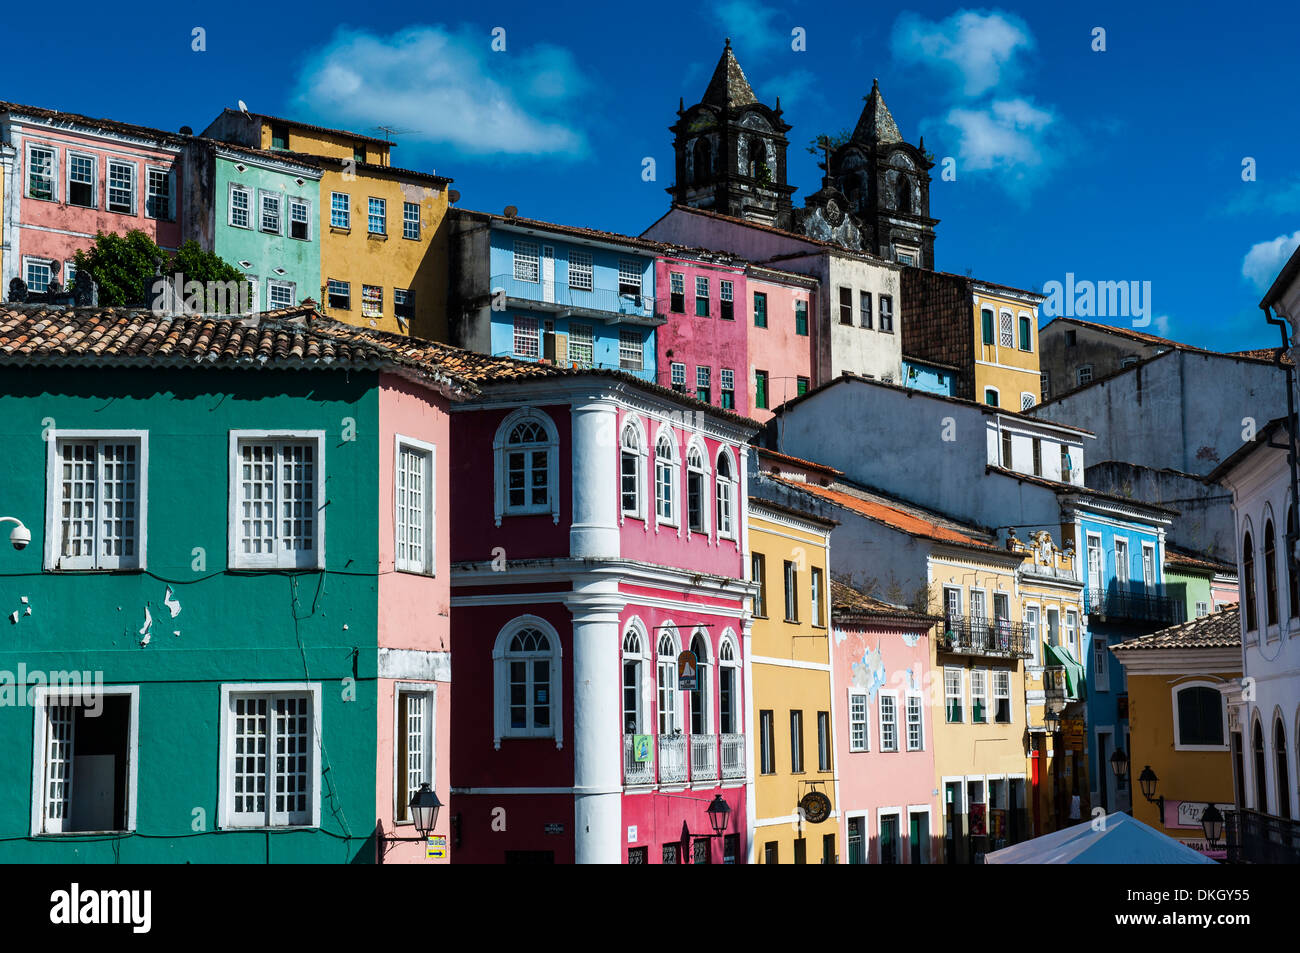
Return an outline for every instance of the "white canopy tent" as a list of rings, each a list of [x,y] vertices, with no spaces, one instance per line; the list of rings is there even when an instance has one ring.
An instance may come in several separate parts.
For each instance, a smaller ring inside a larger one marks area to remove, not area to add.
[[[1124,813],[1108,814],[1104,819],[1104,829],[1094,829],[1094,823],[1101,827],[1100,821],[1089,821],[984,855],[987,864],[1214,864],[1213,860]]]

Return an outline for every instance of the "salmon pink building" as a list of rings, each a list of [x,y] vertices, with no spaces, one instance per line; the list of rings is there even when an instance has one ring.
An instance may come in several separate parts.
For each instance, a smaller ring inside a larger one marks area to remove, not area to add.
[[[452,409],[452,633],[459,683],[479,686],[452,699],[453,860],[461,862],[742,863],[746,848],[746,783],[752,775],[752,752],[745,735],[748,598],[754,588],[746,579],[744,444],[757,426],[743,418],[618,372],[583,370],[480,357],[481,396]],[[684,692],[678,684],[678,658],[685,650],[695,653],[697,686]],[[720,798],[729,815],[721,836],[713,836],[707,809]]]
[[[658,309],[668,320],[656,333],[658,384],[694,396],[702,402],[748,415],[751,397],[746,364],[747,338],[747,301],[745,263],[726,256],[699,252],[664,256],[656,259],[656,287],[660,289]]]
[[[17,151],[9,181],[5,181],[3,214],[8,248],[3,259],[0,292],[7,296],[12,278],[21,278],[31,292],[45,292],[52,281],[68,287],[74,274],[73,257],[77,250],[88,250],[97,232],[121,234],[133,229],[142,230],[162,248],[174,251],[182,241],[181,154],[186,137],[154,129],[29,106],[0,102],[0,141],[8,141]]]
[[[841,583],[832,582],[833,679],[841,694],[836,720],[842,834],[847,863],[936,863],[941,856],[934,789],[935,759],[929,715],[932,686],[929,634],[937,619],[869,597]]]
[[[823,381],[815,380],[815,343],[818,327],[810,317],[817,314],[817,295],[820,283],[817,278],[751,263],[746,270],[751,316],[748,326],[749,378],[753,386],[754,402],[749,414],[755,419],[765,422],[772,417],[771,409],[806,392]]]

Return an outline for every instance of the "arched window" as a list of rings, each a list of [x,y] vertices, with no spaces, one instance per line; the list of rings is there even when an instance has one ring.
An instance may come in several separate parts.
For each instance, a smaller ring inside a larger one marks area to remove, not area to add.
[[[702,630],[696,632],[692,639],[691,650],[696,657],[697,664],[696,677],[696,689],[690,692],[691,708],[691,733],[697,735],[710,734],[710,722],[708,709],[710,681],[708,672],[709,647],[707,638]]]
[[[765,171],[770,174],[771,170],[767,168],[767,157],[765,144],[761,138],[751,136],[748,140],[748,165],[747,174],[754,178],[762,178]]]
[[[623,643],[623,729],[625,734],[646,734],[646,715],[644,701],[644,681],[647,644],[639,620],[634,619],[629,624],[625,632]]]
[[[677,468],[675,448],[672,441],[666,433],[661,433],[656,440],[655,456],[656,488],[656,513],[658,522],[673,525],[677,523],[675,500],[676,472]]]
[[[1273,523],[1271,519],[1266,519],[1264,530],[1264,541],[1266,616],[1266,625],[1276,625],[1278,621],[1277,590],[1277,566]]]
[[[704,453],[699,443],[693,441],[687,451],[687,472],[686,495],[688,507],[688,529],[695,533],[708,533],[707,516],[707,470]]]
[[[724,448],[719,454],[717,462],[716,481],[716,524],[719,537],[731,539],[735,537],[734,518],[735,504],[734,500],[735,486],[730,455]]]
[[[711,148],[707,138],[701,137],[696,141],[693,152],[693,184],[703,184],[711,180],[712,174]]]
[[[1268,813],[1268,806],[1266,772],[1266,760],[1263,735],[1260,723],[1257,719],[1254,724],[1252,741],[1256,795],[1255,809],[1263,813]]]
[[[739,677],[734,643],[732,633],[728,630],[724,632],[719,651],[719,732],[725,735],[741,733],[741,722],[739,702]]]
[[[1287,567],[1288,589],[1288,613],[1290,619],[1300,617],[1300,574],[1297,570],[1294,548],[1298,535],[1295,511],[1294,505],[1290,505],[1287,512],[1286,535],[1284,542],[1284,556]]]
[[[1174,689],[1175,699],[1176,749],[1220,748],[1226,745],[1224,709],[1224,700],[1217,688],[1204,684],[1187,684]]]
[[[552,513],[554,523],[559,521],[558,453],[558,436],[555,426],[546,414],[530,408],[522,408],[508,415],[498,429],[494,443],[496,478],[496,524],[500,526],[502,515],[530,515]]]
[[[1285,731],[1281,717],[1277,717],[1275,721],[1275,763],[1277,778],[1277,816],[1288,819],[1291,817],[1291,806],[1289,784],[1289,773]]]
[[[896,208],[899,213],[904,214],[912,214],[912,195],[909,181],[906,175],[899,175],[896,184]]]
[[[657,646],[656,670],[658,695],[658,731],[660,735],[672,735],[680,731],[676,702],[677,645],[674,630],[669,629],[661,632]]]
[[[1248,632],[1257,629],[1255,574],[1253,543],[1251,534],[1248,530],[1243,536],[1242,553],[1243,564],[1242,593],[1244,601],[1245,615],[1245,627]]]
[[[557,632],[544,619],[529,615],[514,619],[500,631],[493,650],[495,694],[495,745],[499,748],[503,738],[527,738],[554,737],[557,749],[562,746],[561,703],[558,690],[559,684],[560,643]]]
[[[634,420],[627,420],[622,430],[620,441],[621,511],[623,515],[635,518],[644,518],[643,505],[644,460],[645,450],[639,426]]]

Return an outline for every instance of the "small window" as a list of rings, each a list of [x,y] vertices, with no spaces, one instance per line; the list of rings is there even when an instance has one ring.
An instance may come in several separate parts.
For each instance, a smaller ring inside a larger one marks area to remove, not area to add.
[[[850,692],[849,699],[849,725],[850,729],[849,744],[850,751],[857,752],[869,750],[868,741],[869,736],[868,715],[868,696],[861,692]]]
[[[1034,476],[1042,476],[1042,464],[1041,439],[1035,436],[1032,440],[1032,468]]]
[[[1090,383],[1093,379],[1093,365],[1081,365],[1076,371],[1076,382],[1079,387]]]
[[[641,438],[637,426],[630,421],[623,426],[620,441],[621,513],[634,518],[641,518],[642,514],[641,508],[643,473],[643,454]]]
[[[1029,410],[1036,405],[1036,399],[1035,395],[1029,392],[1021,392],[1021,411],[1024,412]]]
[[[1000,315],[999,326],[1000,324],[1000,346],[1010,348],[1015,346],[1013,327],[1013,314],[1009,311],[1003,311]]]
[[[1134,366],[1138,363],[1138,358],[1135,356],[1128,356],[1121,359],[1120,366],[1122,369]]]
[[[764,328],[768,327],[767,320],[767,293],[755,292],[753,300],[754,318],[754,326]]]
[[[698,445],[693,445],[687,451],[687,525],[690,532],[703,534],[707,532],[706,518],[707,504],[706,494],[707,478],[703,456]]]
[[[594,363],[594,331],[593,326],[574,322],[570,324],[568,340],[568,357],[570,362],[580,367],[591,367]]]
[[[323,483],[322,460],[323,434],[315,433],[288,436],[253,434],[232,431],[231,488],[231,568],[266,569],[323,568],[324,508],[319,505]]]
[[[825,711],[819,711],[817,715],[818,747],[818,771],[825,772],[832,770],[831,756],[830,713]]]
[[[379,286],[362,285],[362,296],[361,301],[363,317],[383,317],[383,289]]]
[[[673,390],[683,393],[687,393],[686,382],[686,364],[674,362],[671,365],[671,386]]]
[[[250,218],[252,199],[252,194],[250,190],[237,186],[231,186],[230,195],[229,224],[235,228],[251,228]]]
[[[259,192],[260,207],[259,226],[259,231],[278,235],[281,231],[281,197],[278,193]]]
[[[860,326],[868,329],[873,327],[873,313],[872,296],[871,292],[864,291],[859,293],[859,318]]]
[[[157,220],[168,221],[174,220],[172,173],[170,169],[147,168],[145,215]]]
[[[993,680],[993,702],[994,722],[1002,724],[1010,723],[1012,719],[1011,706],[1011,681],[1010,672],[1006,670],[996,670],[992,672]]]
[[[906,701],[907,751],[919,751],[924,749],[924,733],[922,699],[920,695],[913,693],[907,693]]]
[[[382,235],[386,234],[386,199],[368,196],[368,233]]]
[[[879,330],[888,333],[893,333],[893,300],[891,295],[879,295]]]
[[[289,147],[289,133],[287,124],[281,123],[271,123],[271,145],[273,149],[280,149],[287,150]]]
[[[70,205],[92,208],[96,208],[97,162],[96,157],[74,154],[68,156],[68,181],[67,200]]]
[[[880,739],[881,751],[888,752],[898,752],[897,698],[893,695],[882,692],[878,695]]]
[[[963,670],[959,668],[945,668],[944,673],[945,704],[946,722],[951,723],[964,723]]]
[[[25,279],[29,291],[42,294],[46,292],[50,284],[54,279],[54,263],[48,260],[29,258],[25,258]]]
[[[355,142],[353,149],[353,162],[364,165],[367,161],[367,149],[364,143]]]
[[[715,485],[717,530],[719,538],[734,538],[735,534],[734,520],[735,504],[735,483],[729,455],[724,451],[718,457]]]
[[[350,283],[334,279],[327,279],[327,291],[328,307],[332,309],[350,310]]]
[[[89,432],[82,434],[55,431],[49,445],[47,501],[47,532],[50,543],[44,564],[47,570],[113,569],[136,569],[144,567],[143,542],[146,538],[145,526],[148,450],[147,433],[135,431],[113,434]]]
[[[1002,467],[1006,469],[1014,469],[1013,460],[1013,438],[1010,431],[1003,430],[1001,436],[1001,457],[1000,462]]]
[[[307,241],[311,239],[311,204],[308,199],[298,198],[290,198],[288,204],[289,208],[290,238]]]
[[[774,710],[761,710],[759,714],[760,774],[772,774],[776,773],[775,759]],[[775,845],[769,844],[773,854],[775,853]],[[766,862],[774,862],[772,859]]]
[[[766,618],[767,614],[765,555],[758,553],[751,553],[751,581],[758,582],[758,591],[754,598],[753,612],[755,617]]]
[[[720,281],[720,318],[727,320],[734,320],[734,284],[730,281]]]
[[[396,317],[403,322],[409,323],[414,316],[415,304],[415,296],[414,291],[407,289],[394,288],[393,294],[394,312]]]
[[[1177,742],[1178,747],[1223,747],[1225,743],[1223,708],[1223,698],[1217,689],[1206,686],[1191,686],[1175,690],[1178,737]]]
[[[1040,381],[1041,399],[1045,401],[1049,399],[1051,395],[1050,376],[1050,372],[1044,371],[1040,374]]]
[[[734,370],[726,368],[720,370],[720,385],[721,401],[720,406],[726,409],[735,409]]]
[[[995,342],[995,318],[993,310],[988,308],[981,309],[982,343],[991,347]]]
[[[851,288],[847,287],[839,287],[839,323],[842,325],[853,325],[853,293]]]
[[[985,401],[986,405],[995,407],[999,406],[999,395],[996,388],[985,388]]]
[[[571,289],[591,292],[594,287],[593,256],[587,251],[571,250],[568,256],[568,282]]]
[[[513,352],[516,356],[526,358],[537,358],[540,352],[539,347],[539,325],[537,317],[518,315],[513,318]]]
[[[55,160],[55,153],[53,149],[34,145],[28,147],[28,173],[27,177],[28,189],[28,197],[53,201],[56,197],[56,181],[54,172]]]
[[[704,366],[697,366],[696,397],[701,401],[707,403],[711,403],[711,368]]]
[[[1032,351],[1032,325],[1031,318],[1026,315],[1020,315],[1018,320],[1019,326],[1019,349],[1027,352]]]
[[[695,315],[699,317],[709,317],[709,278],[702,276],[697,276],[695,280],[696,291],[695,292]]]
[[[976,669],[970,672],[972,709],[972,723],[987,723],[989,719],[987,681],[988,671]]]
[[[636,260],[620,259],[619,264],[618,282],[619,282],[618,292],[620,296],[626,296],[639,297],[642,292],[642,278],[643,270],[641,262]]]
[[[434,574],[434,550],[436,538],[434,523],[434,447],[430,444],[398,437],[397,442],[395,472],[395,568],[400,571],[424,574]]]
[[[755,407],[758,409],[768,409],[768,372],[764,370],[755,370]]]
[[[135,830],[138,756],[138,687],[98,689],[93,697],[83,690],[55,687],[30,688],[34,713],[33,773],[39,780],[39,818],[34,820],[33,835],[90,832],[122,832]]]
[[[135,181],[136,169],[134,165],[109,159],[108,164],[108,211],[135,215]]]
[[[268,310],[273,310],[293,307],[296,303],[295,286],[293,282],[274,280],[267,280],[267,304]]]
[[[670,312],[680,314],[685,312],[684,274],[674,272],[670,274]]]
[[[785,622],[798,622],[797,589],[797,564],[790,561],[784,561],[785,607]]]
[[[507,419],[498,432],[496,466],[501,494],[498,518],[502,512],[521,515],[551,512],[555,478],[554,470],[555,443],[548,419],[532,410]]]
[[[419,240],[421,232],[421,209],[419,203],[403,202],[403,239]]]
[[[795,326],[796,334],[800,336],[808,336],[808,318],[807,301],[803,300],[797,300],[794,302],[795,312]]]
[[[435,694],[430,690],[399,690],[397,694],[397,721],[394,732],[396,748],[395,803],[395,822],[400,823],[412,823],[410,800],[426,782],[432,787],[435,779],[434,760],[434,732]]]
[[[804,769],[802,725],[803,725],[802,710],[790,710],[790,717],[791,773],[802,773]]]
[[[1077,331],[1072,329],[1065,330],[1064,341],[1066,347],[1074,347],[1077,342]]]
[[[643,347],[643,339],[641,334],[634,330],[622,329],[619,333],[619,350],[620,368],[627,370],[642,370],[644,366]]]
[[[1200,618],[1205,616],[1209,613],[1208,603],[1204,601],[1196,601],[1195,606],[1195,617]]]
[[[813,566],[810,570],[811,586],[811,621],[814,626],[824,627],[825,623],[824,614],[824,596],[823,569]]]
[[[346,229],[350,228],[350,196],[345,193],[331,192],[331,214],[330,227]]]
[[[1094,683],[1096,690],[1100,692],[1109,691],[1109,660],[1108,641],[1106,637],[1094,634],[1092,640],[1094,668]],[[1074,634],[1072,626],[1067,621],[1067,639],[1069,643],[1073,642]]]

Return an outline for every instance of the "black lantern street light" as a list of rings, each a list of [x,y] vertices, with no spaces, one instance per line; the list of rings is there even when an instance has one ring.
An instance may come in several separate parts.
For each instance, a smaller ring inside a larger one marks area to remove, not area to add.
[[[1129,756],[1121,749],[1116,749],[1109,759],[1112,770],[1117,781],[1118,789],[1123,790],[1129,774]]]
[[[395,843],[426,841],[435,829],[439,812],[442,804],[428,782],[423,782],[420,787],[412,796],[409,802],[409,815],[418,834],[416,837],[402,837],[380,833],[379,838],[383,846],[383,853],[387,853]]]
[[[1161,822],[1163,823],[1164,813],[1164,796],[1156,796],[1155,792],[1159,779],[1150,766],[1146,765],[1137,779],[1144,797],[1150,803],[1158,804]]]
[[[1044,713],[1044,726],[1048,734],[1054,735],[1060,729],[1061,721],[1060,712],[1049,709]]]
[[[710,803],[706,811],[715,836],[721,836],[727,828],[732,808],[720,795],[716,795]]]
[[[1208,803],[1202,815],[1201,823],[1208,845],[1211,850],[1215,849],[1218,842],[1223,836],[1225,819],[1222,813],[1217,809],[1213,803]]]

